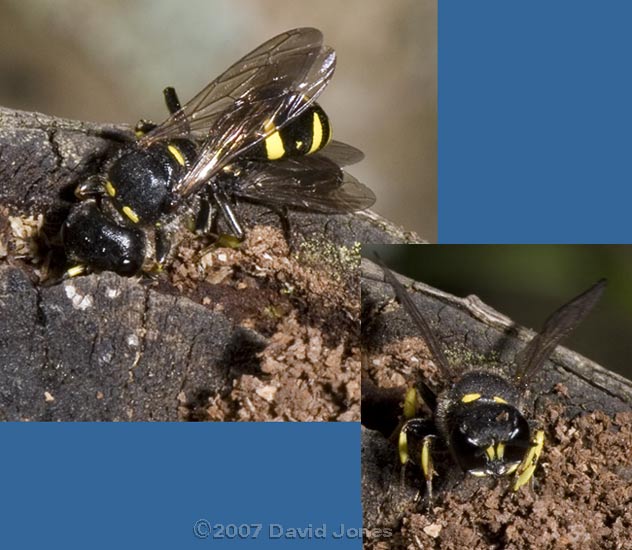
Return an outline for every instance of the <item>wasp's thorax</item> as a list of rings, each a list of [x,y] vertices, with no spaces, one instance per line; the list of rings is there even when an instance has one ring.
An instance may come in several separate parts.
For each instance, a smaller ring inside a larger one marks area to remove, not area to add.
[[[185,140],[177,140],[168,144],[161,144],[144,149],[134,146],[124,151],[111,163],[106,176],[90,180],[77,187],[76,194],[82,201],[73,207],[62,228],[62,239],[69,260],[99,270],[110,270],[125,275],[131,275],[139,272],[148,256],[153,254],[153,245],[148,240],[145,231],[155,227],[170,207],[170,189],[190,163],[196,153],[194,144]]]
[[[187,140],[175,140],[166,144],[158,144],[145,149],[135,147],[122,155],[109,168],[105,185],[105,191],[116,208],[132,223],[148,224],[155,223],[170,207],[170,190],[194,160],[196,153],[195,145]]]
[[[487,371],[474,371],[467,373],[438,399],[437,412],[437,424],[455,459],[463,471],[479,476],[501,476],[515,472],[530,444],[530,427],[520,411],[520,396],[515,387],[499,374]]]

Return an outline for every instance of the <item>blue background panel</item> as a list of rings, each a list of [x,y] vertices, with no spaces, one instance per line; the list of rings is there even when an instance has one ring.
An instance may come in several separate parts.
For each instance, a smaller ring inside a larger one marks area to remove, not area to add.
[[[298,543],[318,547],[361,548],[360,463],[360,427],[354,423],[151,424],[147,423],[111,424],[29,424],[4,423],[0,425],[2,486],[0,548],[36,548],[95,549],[130,548],[221,548],[238,543],[242,547],[294,547]],[[304,538],[290,538],[288,528],[304,528]],[[343,538],[335,538],[342,523],[349,530]],[[224,529],[214,527],[209,535],[210,525],[224,525]],[[254,537],[257,525],[262,525],[258,537]]]
[[[630,70],[632,4],[627,2],[539,1],[520,3],[488,0],[477,2],[456,1],[439,4],[439,243],[632,243],[630,216],[632,172],[632,74]]]

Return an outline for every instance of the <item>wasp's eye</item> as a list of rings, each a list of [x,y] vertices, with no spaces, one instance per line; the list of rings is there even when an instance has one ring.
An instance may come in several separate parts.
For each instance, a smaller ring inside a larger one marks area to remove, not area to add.
[[[505,442],[504,455],[504,460],[509,463],[517,462],[521,462],[524,456],[531,444],[530,439],[531,435],[529,426],[525,419],[521,416],[516,418],[515,427]]]
[[[484,447],[482,447],[470,425],[466,423],[462,423],[451,433],[451,447],[456,458],[461,468],[465,471],[484,469],[487,461],[485,456]]]

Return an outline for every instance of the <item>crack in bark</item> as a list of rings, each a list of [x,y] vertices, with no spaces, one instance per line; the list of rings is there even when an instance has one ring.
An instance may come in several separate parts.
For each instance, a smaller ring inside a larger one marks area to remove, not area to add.
[[[47,333],[47,319],[42,304],[42,300],[43,300],[40,288],[34,284],[35,295],[36,315],[35,324],[40,328],[42,340],[44,360],[43,365],[43,369],[49,368],[49,353]]]
[[[45,130],[45,131],[50,148],[53,154],[53,158],[55,159],[55,165],[57,169],[61,169],[64,165],[64,158],[61,151],[59,144],[57,141],[57,136],[58,130],[56,126],[57,125],[53,125]]]
[[[147,321],[149,306],[149,289],[146,287],[142,287],[143,294],[142,313],[140,317],[140,325],[138,333],[140,337],[139,346],[133,361],[128,370],[128,377],[125,386],[126,390],[129,389],[131,384],[135,382],[134,370],[143,358],[146,346],[147,326]]]

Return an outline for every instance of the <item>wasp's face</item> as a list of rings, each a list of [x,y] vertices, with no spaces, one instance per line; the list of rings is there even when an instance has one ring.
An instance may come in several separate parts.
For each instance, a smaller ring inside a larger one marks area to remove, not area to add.
[[[492,402],[477,402],[463,408],[454,416],[449,441],[453,454],[463,470],[475,476],[501,476],[513,473],[521,462],[530,445],[530,429],[527,422],[519,411],[511,405]]]

